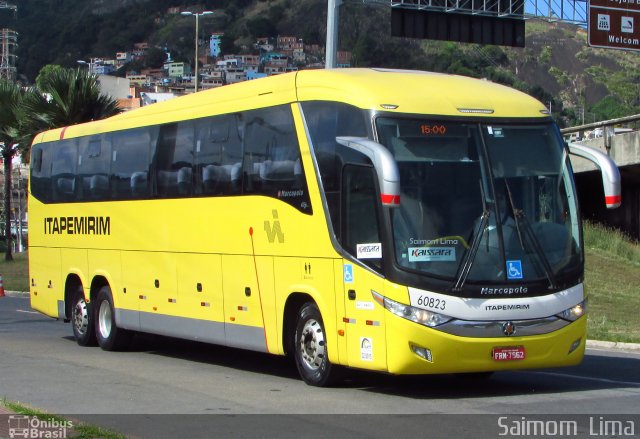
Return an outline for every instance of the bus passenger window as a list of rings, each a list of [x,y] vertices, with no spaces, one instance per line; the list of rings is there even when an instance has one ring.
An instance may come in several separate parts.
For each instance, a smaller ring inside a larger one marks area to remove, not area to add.
[[[150,196],[148,175],[151,154],[154,143],[152,139],[152,132],[156,129],[143,128],[141,129],[129,130],[114,134],[113,138],[112,151],[111,188],[114,199],[146,198]]]
[[[290,106],[278,106],[246,113],[243,172],[244,178],[244,192],[248,194],[256,194],[269,196],[277,198],[289,204],[306,213],[311,213],[310,202],[303,171],[300,151]]]
[[[239,193],[241,188],[242,136],[242,119],[240,114],[231,114],[204,119],[197,122],[196,133],[197,131],[195,151],[196,163],[195,169],[196,193],[207,195],[230,195]]]
[[[53,201],[75,201],[76,197],[76,165],[78,161],[78,157],[77,144],[75,140],[68,140],[59,143],[53,156],[51,171],[53,190]]]
[[[81,183],[81,188],[82,192],[81,197],[84,200],[106,200],[110,198],[109,187],[110,155],[109,143],[103,140],[103,136],[97,135],[80,139],[79,154],[78,178]]]
[[[160,127],[155,166],[156,172],[156,189],[159,197],[177,197],[191,195],[193,186],[193,175],[192,171],[195,140],[194,131],[194,124],[190,122],[182,122],[175,124],[167,124]]]
[[[51,198],[51,151],[51,144],[47,143],[43,143],[34,146],[31,155],[31,173],[30,182],[31,192],[34,197],[43,202],[48,202]]]

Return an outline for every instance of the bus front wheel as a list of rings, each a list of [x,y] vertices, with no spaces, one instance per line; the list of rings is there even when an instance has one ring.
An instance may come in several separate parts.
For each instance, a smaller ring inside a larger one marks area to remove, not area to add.
[[[125,349],[129,345],[132,335],[129,331],[117,327],[115,319],[115,312],[111,291],[109,286],[103,286],[98,293],[95,305],[96,309],[95,328],[95,332],[98,343],[101,348],[106,351],[115,351]]]
[[[87,302],[85,299],[84,291],[82,286],[78,286],[73,296],[71,311],[71,320],[73,332],[76,342],[81,346],[94,346],[96,343],[96,338],[94,328],[94,314],[92,310],[92,304]]]
[[[326,334],[320,312],[316,304],[312,302],[308,302],[301,307],[298,315],[294,340],[294,354],[297,368],[302,378],[307,384],[315,386],[328,386],[334,383],[338,378],[338,372],[337,367],[331,364],[328,358],[326,340]]]

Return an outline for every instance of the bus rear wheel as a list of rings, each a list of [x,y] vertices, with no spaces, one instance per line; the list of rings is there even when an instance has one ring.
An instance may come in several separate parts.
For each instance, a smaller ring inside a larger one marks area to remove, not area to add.
[[[71,320],[74,337],[79,346],[95,346],[96,342],[96,339],[94,327],[94,315],[91,303],[88,303],[85,299],[84,291],[82,286],[78,286],[73,296],[71,311]]]
[[[116,351],[125,349],[129,346],[132,336],[130,331],[117,327],[115,319],[115,311],[111,291],[109,286],[103,286],[98,293],[95,305],[96,306],[95,333],[99,346],[106,351]]]
[[[301,307],[298,315],[294,339],[294,354],[297,368],[302,378],[307,384],[315,386],[328,386],[334,384],[339,379],[337,366],[331,364],[328,358],[326,339],[326,334],[322,318],[319,310],[316,304],[312,302],[308,302]]]

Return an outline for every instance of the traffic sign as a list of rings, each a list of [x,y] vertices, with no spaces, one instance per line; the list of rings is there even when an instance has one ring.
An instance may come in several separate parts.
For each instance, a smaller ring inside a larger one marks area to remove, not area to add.
[[[591,0],[589,6],[588,39],[588,44],[592,47],[611,48],[629,50],[640,50],[640,5],[636,1],[622,0]]]
[[[640,11],[640,4],[635,0],[590,0],[590,7],[613,8],[627,10],[633,10]]]

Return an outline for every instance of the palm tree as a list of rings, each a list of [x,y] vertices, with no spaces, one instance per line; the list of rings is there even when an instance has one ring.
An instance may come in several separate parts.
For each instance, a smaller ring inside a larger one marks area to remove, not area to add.
[[[11,198],[12,176],[12,161],[18,151],[18,147],[22,134],[21,129],[24,115],[22,103],[25,94],[22,88],[16,84],[3,78],[0,81],[0,151],[4,164],[4,185],[5,189],[4,198],[3,214],[5,221],[5,228],[4,232],[6,245],[5,260],[9,261],[13,260],[12,252],[11,223]]]
[[[41,93],[31,93],[25,100],[29,129],[34,135],[38,132],[48,129],[57,128],[100,119],[117,114],[121,111],[118,107],[117,101],[109,96],[101,93],[97,76],[85,70],[60,68],[47,70],[46,75],[40,75],[37,80],[37,90]]]
[[[29,161],[29,148],[36,134],[45,130],[101,119],[121,112],[116,100],[101,93],[97,76],[83,70],[57,67],[45,69],[38,78],[36,87],[25,90],[14,84],[4,81],[0,82],[0,140],[5,172],[5,205],[4,212],[10,212],[11,160],[20,149],[23,160]],[[6,221],[5,235],[7,240],[6,260],[12,260],[10,240],[10,222]]]

